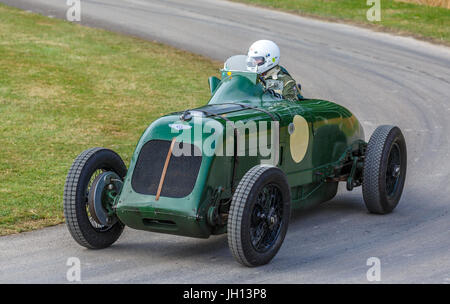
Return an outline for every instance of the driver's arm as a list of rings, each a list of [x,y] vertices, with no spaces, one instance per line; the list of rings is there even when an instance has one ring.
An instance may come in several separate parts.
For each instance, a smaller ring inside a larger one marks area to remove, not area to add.
[[[288,75],[284,75],[279,78],[282,78],[284,85],[282,93],[283,97],[291,101],[297,101],[298,99],[297,94],[297,90],[296,83],[294,79]]]

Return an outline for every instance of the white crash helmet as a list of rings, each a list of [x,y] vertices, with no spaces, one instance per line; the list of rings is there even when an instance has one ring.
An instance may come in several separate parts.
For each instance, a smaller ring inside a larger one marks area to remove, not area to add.
[[[280,58],[280,50],[278,46],[272,41],[268,40],[260,40],[253,43],[250,47],[248,52],[247,65],[247,70],[260,74],[265,72],[278,65]]]

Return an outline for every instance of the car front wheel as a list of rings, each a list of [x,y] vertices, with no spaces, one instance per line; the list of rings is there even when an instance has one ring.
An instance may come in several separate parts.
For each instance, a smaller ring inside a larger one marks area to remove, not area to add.
[[[114,243],[120,236],[124,228],[123,224],[114,216],[108,215],[108,208],[110,207],[115,195],[117,195],[127,171],[126,167],[119,155],[112,150],[101,148],[92,148],[81,153],[75,160],[68,173],[64,189],[63,202],[64,214],[69,231],[76,242],[85,247],[92,249],[98,249],[107,247]],[[93,204],[95,199],[98,204]]]

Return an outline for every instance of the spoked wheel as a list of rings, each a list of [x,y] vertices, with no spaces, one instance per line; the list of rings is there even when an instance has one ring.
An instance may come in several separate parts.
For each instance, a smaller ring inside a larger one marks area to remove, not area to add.
[[[367,208],[371,213],[384,214],[391,212],[397,205],[400,199],[403,189],[406,177],[407,155],[405,139],[402,133],[398,127],[385,125],[379,127],[375,130],[368,143],[363,173],[363,181],[362,188],[364,200]]]
[[[385,177],[386,177],[386,192],[388,196],[392,196],[395,192],[399,184],[399,180],[401,179],[401,154],[399,144],[395,142],[392,146],[389,155]]]
[[[263,253],[269,250],[277,239],[281,230],[283,218],[283,206],[281,190],[279,188],[276,184],[268,184],[258,193],[254,208],[252,213],[250,229],[251,241],[254,248],[257,252]]]
[[[228,241],[231,252],[238,262],[246,266],[256,266],[266,264],[274,257],[282,245],[288,226],[290,214],[290,189],[285,174],[278,168],[271,166],[258,165],[249,170],[244,176],[240,182],[233,196],[228,221]]]
[[[83,152],[76,158],[69,171],[64,190],[64,212],[67,226],[73,238],[81,245],[88,248],[95,249],[108,247],[116,241],[122,233],[124,226],[116,217],[112,208],[115,198],[120,191],[126,172],[126,167],[119,155],[110,150],[102,148],[93,148]]]

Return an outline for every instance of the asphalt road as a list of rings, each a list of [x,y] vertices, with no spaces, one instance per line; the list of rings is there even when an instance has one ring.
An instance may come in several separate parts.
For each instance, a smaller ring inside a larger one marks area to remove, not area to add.
[[[381,282],[450,283],[450,186],[449,143],[450,131],[450,50],[444,47],[340,24],[329,23],[229,2],[208,0],[190,1],[181,0],[159,1],[129,0],[82,0],[82,23],[160,41],[219,60],[244,52],[253,41],[262,38],[274,39],[280,46],[282,53],[281,63],[302,83],[305,96],[335,100],[351,109],[364,125],[367,139],[378,124],[396,124],[404,131],[408,148],[408,174],[403,198],[394,213],[383,216],[367,214],[359,189],[350,193],[342,189],[335,199],[312,210],[294,213],[282,248],[271,264],[257,268],[245,268],[234,261],[228,249],[226,235],[203,240],[143,232],[127,229],[117,243],[108,249],[95,251],[82,248],[73,241],[64,225],[27,233],[0,238],[0,282],[66,282],[67,257],[77,257],[81,259],[82,282],[213,283],[269,283],[366,282],[367,262],[368,257],[378,257],[381,262]],[[65,18],[66,0],[2,0],[1,2],[47,15]]]

